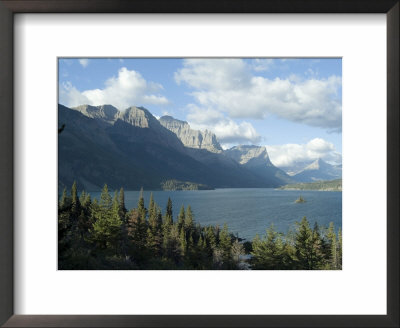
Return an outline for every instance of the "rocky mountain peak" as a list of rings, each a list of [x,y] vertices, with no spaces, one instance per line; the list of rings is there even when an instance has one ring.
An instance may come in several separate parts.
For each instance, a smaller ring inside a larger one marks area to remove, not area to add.
[[[153,125],[154,127],[154,124],[159,125],[158,121],[157,120],[148,110],[143,107],[138,107],[132,106],[118,113],[116,118],[119,119],[136,127],[144,128],[148,128]]]
[[[331,180],[341,178],[342,174],[342,170],[341,165],[332,165],[319,158],[310,164],[301,171],[294,175],[293,178],[300,182],[309,182],[321,180]]]
[[[313,162],[304,169],[305,170],[317,170],[325,168],[330,166],[329,164],[324,161],[320,158],[319,158]]]
[[[270,161],[268,153],[266,147],[262,146],[250,145],[240,145],[231,148],[225,151],[226,154],[239,163],[243,165],[257,166],[264,165],[272,165]]]
[[[113,123],[118,112],[118,109],[111,105],[105,105],[95,106],[84,104],[86,105],[82,105],[75,107],[71,108],[80,112],[84,115],[90,118],[94,118],[99,119],[108,123]]]
[[[183,144],[187,147],[199,149],[205,149],[212,152],[216,153],[220,153],[223,151],[216,137],[212,132],[207,130],[203,131],[191,129],[190,125],[186,121],[182,121],[174,118],[171,116],[164,116],[159,119],[160,123],[166,128],[176,134]]]

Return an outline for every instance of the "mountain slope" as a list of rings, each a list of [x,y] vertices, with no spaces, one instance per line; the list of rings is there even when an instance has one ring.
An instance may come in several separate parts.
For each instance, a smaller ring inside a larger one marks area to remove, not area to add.
[[[299,182],[310,182],[322,180],[332,180],[341,178],[342,174],[342,170],[341,165],[336,165],[338,166],[332,165],[327,163],[321,159],[317,159],[317,160],[313,162],[301,171],[293,176],[293,179]]]
[[[159,120],[162,125],[169,130],[176,134],[176,135],[182,142],[186,147],[200,149],[205,149],[211,152],[218,153],[222,153],[222,148],[217,140],[216,136],[211,132],[207,130],[202,131],[191,129],[189,124],[184,121],[178,120],[170,116],[162,116]]]
[[[291,180],[287,178],[285,173],[273,166],[269,159],[266,149],[262,147],[252,146],[239,146],[229,151],[224,151],[217,140],[216,135],[209,131],[205,131],[193,130],[187,122],[176,119],[170,116],[162,116],[159,120],[162,125],[171,131],[174,132],[187,148],[187,154],[199,161],[211,167],[218,172],[218,176],[225,176],[229,178],[231,186],[253,186],[276,187],[291,182]],[[237,152],[244,156],[244,152],[250,159],[245,163],[239,160],[237,156]],[[261,149],[264,153],[262,154],[256,153]],[[243,185],[242,180],[246,180],[247,184]]]
[[[59,125],[65,124],[65,129],[59,136],[59,187],[70,186],[75,179],[81,187],[90,190],[100,189],[105,182],[112,188],[140,189],[143,185],[144,189],[160,189],[162,183],[166,180],[175,180],[184,181],[216,187],[265,187],[272,186],[269,181],[263,179],[221,154],[210,152],[204,149],[186,148],[175,134],[164,127],[160,123],[148,110],[140,107],[131,107],[122,112],[116,112],[114,116],[105,114],[102,106],[87,108],[84,113],[81,107],[71,109],[59,104]]]
[[[266,148],[258,146],[250,145],[239,145],[224,151],[224,155],[225,154],[233,159],[247,169],[258,176],[267,181],[270,185],[275,187],[278,186],[293,182],[293,179],[289,176],[282,170],[274,166],[271,162]]]

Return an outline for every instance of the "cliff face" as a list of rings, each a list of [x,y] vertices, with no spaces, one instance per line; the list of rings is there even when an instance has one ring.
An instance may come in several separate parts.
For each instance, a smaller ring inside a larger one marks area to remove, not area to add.
[[[202,131],[191,129],[190,125],[187,122],[175,119],[170,116],[162,116],[159,120],[162,125],[169,130],[176,134],[177,136],[182,142],[186,147],[200,149],[205,149],[214,153],[222,153],[222,148],[217,140],[216,136],[211,132],[207,130]]]
[[[227,155],[239,163],[250,167],[263,166],[273,166],[270,160],[266,147],[257,146],[253,145],[240,145],[229,149],[225,151]]]
[[[244,167],[261,178],[269,182],[274,187],[293,182],[293,179],[282,170],[276,167],[271,163],[266,147],[251,145],[239,145],[224,151],[225,155],[231,158]]]
[[[111,105],[90,106],[92,105],[81,105],[73,108],[71,108],[77,111],[90,118],[93,118],[98,119],[105,122],[110,123],[114,122],[118,113],[118,109]]]

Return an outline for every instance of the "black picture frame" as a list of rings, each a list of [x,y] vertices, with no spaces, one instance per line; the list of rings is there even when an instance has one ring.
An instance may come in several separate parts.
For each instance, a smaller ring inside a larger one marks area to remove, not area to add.
[[[0,323],[6,327],[395,327],[399,327],[399,144],[399,8],[399,0],[205,0],[199,1],[167,0],[58,0],[0,0],[0,186]],[[287,316],[277,315],[227,316],[223,315],[203,316],[171,315],[167,316],[145,315],[92,316],[86,315],[14,315],[13,298],[13,209],[15,205],[13,201],[13,165],[13,18],[15,13],[385,13],[387,17],[387,315],[295,315]]]

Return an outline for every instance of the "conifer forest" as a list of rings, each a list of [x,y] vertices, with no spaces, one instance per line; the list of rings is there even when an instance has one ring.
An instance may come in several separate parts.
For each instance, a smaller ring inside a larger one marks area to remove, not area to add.
[[[336,230],[332,222],[327,226],[311,225],[305,216],[285,233],[277,231],[273,225],[266,227],[264,236],[256,235],[253,240],[247,241],[231,233],[227,224],[203,226],[195,222],[195,216],[189,203],[181,207],[179,213],[173,213],[171,199],[165,204],[157,204],[151,195],[146,209],[143,193],[141,191],[136,207],[127,209],[125,205],[125,197],[123,188],[111,194],[106,184],[99,199],[92,199],[91,195],[84,191],[79,193],[75,181],[70,190],[64,189],[58,203],[58,270],[65,270],[340,270],[342,266],[342,229]]]

